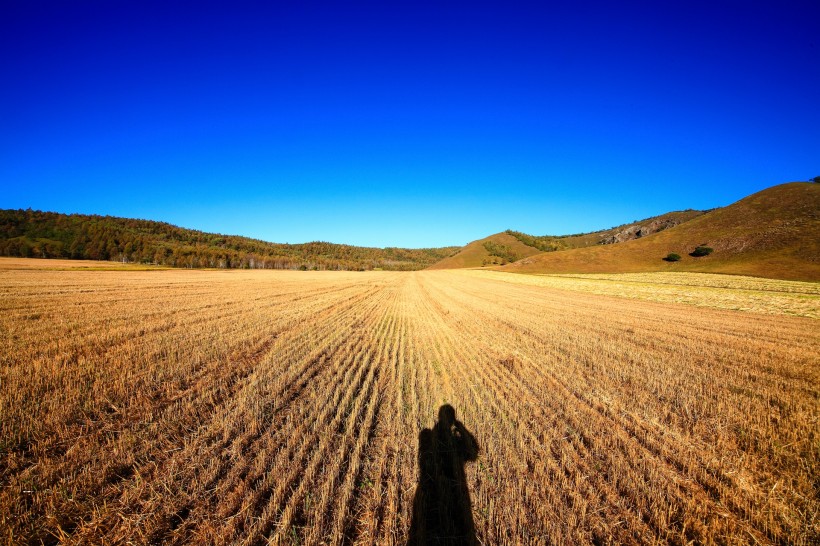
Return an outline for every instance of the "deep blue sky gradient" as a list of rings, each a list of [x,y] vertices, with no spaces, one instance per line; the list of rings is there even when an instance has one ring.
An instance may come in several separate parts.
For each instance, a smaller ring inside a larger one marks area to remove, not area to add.
[[[820,2],[653,2],[479,3],[423,2],[325,3],[289,2],[248,3],[3,0],[0,9],[0,206],[148,218],[207,231],[245,235],[277,242],[329,241],[363,245],[417,247],[462,244],[509,227],[538,235],[590,231],[681,208],[716,208],[774,184],[820,176]]]

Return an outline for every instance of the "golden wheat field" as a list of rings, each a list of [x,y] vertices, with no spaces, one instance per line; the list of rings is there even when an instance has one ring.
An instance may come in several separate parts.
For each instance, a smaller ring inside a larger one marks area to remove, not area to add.
[[[593,293],[577,287],[592,281],[479,272],[299,272],[167,270],[145,271],[65,271],[6,267],[0,276],[0,541],[24,544],[620,544],[816,544],[820,539],[820,376],[817,284],[765,282],[750,289],[754,311],[727,310],[711,275],[697,305],[630,297],[629,286],[612,288],[621,295]],[[799,294],[798,317],[783,309],[783,294]],[[698,286],[698,274],[677,274],[674,283]],[[641,280],[640,292],[665,279]],[[731,285],[732,298],[743,298],[744,289]]]

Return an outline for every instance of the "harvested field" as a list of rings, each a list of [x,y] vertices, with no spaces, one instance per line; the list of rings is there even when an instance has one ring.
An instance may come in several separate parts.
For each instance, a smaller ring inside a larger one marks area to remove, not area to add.
[[[652,273],[528,275],[522,274],[513,276],[488,270],[461,270],[459,274],[500,280],[528,285],[554,288],[667,303],[684,303],[697,306],[757,312],[767,314],[805,316],[820,319],[820,283],[780,280],[753,277],[700,273],[656,272]]]
[[[54,271],[10,268],[0,272],[0,541],[11,543],[380,544],[426,543],[434,533],[446,533],[452,543],[512,544],[703,543],[811,544],[820,541],[820,436],[820,341],[816,318],[788,315],[757,297],[754,312],[618,297],[544,283],[523,283],[527,276],[451,271],[345,273],[245,271]],[[802,292],[790,283],[781,290],[754,285],[774,298],[799,294],[803,316],[817,313],[816,284]]]

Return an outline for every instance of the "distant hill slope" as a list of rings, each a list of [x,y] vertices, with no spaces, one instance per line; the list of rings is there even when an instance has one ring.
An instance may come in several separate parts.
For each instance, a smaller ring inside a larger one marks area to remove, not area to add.
[[[535,247],[544,252],[586,247],[601,244],[612,244],[640,238],[673,227],[703,214],[703,211],[689,209],[684,211],[676,211],[599,231],[581,234],[558,236],[533,236],[510,230],[506,231],[526,244]]]
[[[747,197],[729,206],[713,210],[674,227],[641,238],[612,245],[601,245],[558,252],[544,253],[523,259],[502,269],[513,272],[544,273],[604,273],[658,271],[693,271],[739,274],[785,279],[820,281],[820,183],[795,182],[772,187]],[[714,248],[712,255],[695,258],[689,255],[696,247],[701,245]],[[662,259],[670,253],[678,253],[683,258],[678,262],[667,262]]]
[[[511,230],[500,233],[469,243],[457,253],[431,266],[430,269],[450,269],[502,265],[547,251],[555,251],[586,247],[594,245],[615,243],[643,237],[679,224],[701,215],[704,211],[689,210],[669,213],[659,216],[591,233],[560,236],[535,236]]]
[[[470,243],[455,254],[440,261],[430,266],[429,269],[451,269],[475,267],[481,267],[487,265],[502,265],[513,261],[540,253],[539,249],[527,245],[512,235],[506,232],[501,232]]]
[[[182,228],[161,222],[92,215],[64,214],[26,210],[0,210],[0,256],[108,260],[158,264],[179,267],[370,270],[368,269],[411,270],[422,269],[458,251],[459,247],[434,248],[430,249],[370,248],[319,242],[300,244],[271,243],[245,237],[220,235]]]

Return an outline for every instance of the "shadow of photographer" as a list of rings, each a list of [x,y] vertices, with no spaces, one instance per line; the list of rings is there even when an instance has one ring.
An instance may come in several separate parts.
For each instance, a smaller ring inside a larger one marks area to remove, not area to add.
[[[448,404],[439,408],[438,421],[432,429],[423,429],[419,435],[419,450],[418,454],[419,480],[414,499],[412,520],[407,546],[431,545],[477,545],[470,496],[465,474],[465,462],[476,460],[479,447],[474,437],[455,416],[455,409]]]

